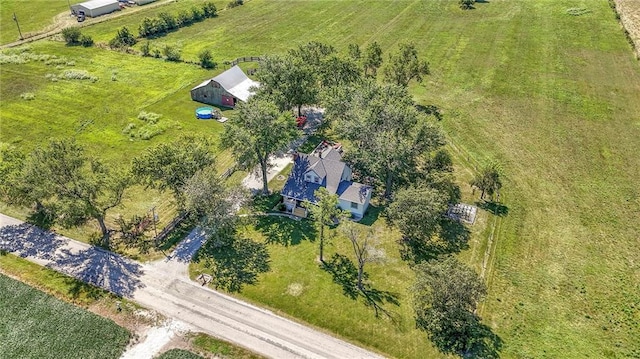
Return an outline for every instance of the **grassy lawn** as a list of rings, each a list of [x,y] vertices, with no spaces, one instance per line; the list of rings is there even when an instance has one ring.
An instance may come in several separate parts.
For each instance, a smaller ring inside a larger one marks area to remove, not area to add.
[[[193,336],[192,343],[194,347],[207,353],[214,354],[217,358],[226,359],[261,359],[263,357],[247,350],[222,340],[210,336],[205,334],[200,333]]]
[[[42,30],[53,24],[53,18],[57,15],[64,13],[69,14],[69,6],[67,0],[38,0],[34,1],[12,0],[2,0],[0,6],[0,44],[8,43],[19,40],[19,32],[13,17],[15,12],[22,34],[25,38],[28,33]],[[70,0],[71,5],[82,1],[78,0]]]
[[[0,319],[0,357],[8,358],[117,358],[123,351],[129,340],[129,332],[111,321],[59,300],[27,285],[0,274]]]
[[[455,0],[418,1],[280,1],[252,0],[217,17],[151,41],[181,45],[184,58],[193,60],[204,47],[213,50],[216,61],[283,51],[311,40],[324,41],[344,50],[349,42],[364,45],[375,40],[387,51],[401,41],[413,41],[430,64],[432,75],[410,88],[418,104],[439,106],[445,118],[440,123],[447,133],[467,202],[475,202],[466,185],[474,167],[493,157],[503,164],[506,182],[501,198],[508,213],[502,217],[482,212],[463,258],[485,275],[490,291],[479,312],[504,342],[503,358],[623,358],[640,356],[640,285],[639,268],[640,158],[636,153],[640,143],[640,64],[636,61],[607,1],[540,0],[531,2],[498,0],[476,4],[476,10],[460,11]],[[34,51],[65,56],[100,79],[97,83],[44,80],[44,75],[62,71],[39,63],[19,65],[3,64],[0,70],[2,127],[0,141],[31,147],[53,136],[77,135],[79,140],[114,163],[125,162],[151,144],[185,133],[206,133],[216,137],[222,128],[218,123],[193,120],[194,103],[187,97],[190,86],[213,74],[191,65],[170,63],[97,49],[68,48],[58,43],[44,42],[33,45]],[[315,262],[317,245],[301,232],[293,245],[270,244],[272,272],[265,274],[258,285],[245,288],[243,296],[399,357],[436,357],[424,335],[414,330],[405,286],[411,282],[411,271],[399,261],[394,240],[384,241],[389,262],[368,268],[376,287],[399,294],[401,305],[394,309],[402,319],[398,325],[374,318],[371,309],[342,295],[341,288]],[[132,141],[120,132],[142,110],[162,113],[167,120],[180,122],[150,141]],[[135,29],[149,10],[85,28],[97,41],[108,41],[122,24]],[[580,16],[570,16],[565,10],[579,5],[591,11]],[[176,12],[197,2],[183,0],[166,8]],[[20,93],[34,92],[34,101],[21,100]],[[349,252],[338,242],[329,251]],[[118,81],[110,81],[114,70]]]

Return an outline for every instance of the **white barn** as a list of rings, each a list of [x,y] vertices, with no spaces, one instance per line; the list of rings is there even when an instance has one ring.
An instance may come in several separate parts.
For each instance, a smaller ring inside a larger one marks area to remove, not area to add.
[[[96,17],[102,15],[107,14],[120,9],[120,6],[118,0],[91,0],[79,4],[71,5],[71,9],[77,14],[81,11],[87,16],[92,17]]]

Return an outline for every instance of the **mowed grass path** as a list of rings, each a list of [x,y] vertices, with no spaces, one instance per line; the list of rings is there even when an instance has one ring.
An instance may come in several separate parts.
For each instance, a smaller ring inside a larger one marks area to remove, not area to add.
[[[129,332],[111,321],[59,300],[38,290],[0,274],[0,345],[0,358],[70,358],[84,359],[89,358],[116,358],[121,355],[129,339]]]

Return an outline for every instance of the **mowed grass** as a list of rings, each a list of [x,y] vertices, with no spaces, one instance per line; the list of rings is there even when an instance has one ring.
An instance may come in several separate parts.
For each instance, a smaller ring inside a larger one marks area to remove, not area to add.
[[[212,71],[206,71],[194,65],[177,64],[156,59],[146,58],[93,48],[67,47],[63,43],[47,41],[30,45],[30,53],[52,55],[66,59],[59,65],[47,65],[43,62],[33,61],[23,64],[3,64],[0,73],[1,119],[0,142],[5,142],[28,151],[53,139],[73,138],[86,147],[89,153],[114,166],[129,167],[133,157],[153,145],[178,139],[182,135],[204,136],[211,140],[213,151],[220,152],[216,141],[223,128],[217,121],[197,121],[193,113],[200,104],[191,101],[189,91],[193,85],[210,75]],[[170,195],[148,190],[138,186],[130,189],[126,194],[124,205],[111,211],[108,221],[113,227],[117,216],[121,214],[127,218],[134,214],[143,215],[155,207],[160,216],[161,226],[170,221],[175,214],[175,207],[171,202]],[[132,138],[123,132],[124,128],[132,122],[140,129],[145,123],[137,118],[140,111],[154,112],[162,115],[160,122],[165,128],[165,132],[147,140]],[[60,75],[67,71],[81,71],[97,77],[98,81],[61,79],[56,82],[46,79],[47,75]],[[77,239],[86,240],[99,229],[95,223],[88,226],[64,232]],[[218,163],[221,173],[232,164],[229,153],[221,152]],[[27,209],[3,207],[5,212],[23,218],[27,215]],[[27,102],[19,96],[24,93],[33,93],[36,98]]]
[[[503,358],[575,358],[594,357],[623,358],[640,356],[640,284],[639,269],[640,157],[636,155],[640,140],[640,69],[606,0],[579,3],[592,12],[579,16],[567,15],[566,9],[578,6],[572,1],[546,1],[524,2],[494,1],[476,4],[475,11],[458,11],[455,1],[327,1],[275,2],[254,0],[219,17],[215,26],[196,25],[171,34],[157,41],[183,43],[184,57],[192,57],[203,48],[212,48],[220,58],[279,52],[311,40],[325,41],[343,50],[351,42],[362,44],[377,40],[387,52],[401,41],[413,41],[431,65],[432,74],[422,83],[410,86],[417,103],[438,105],[444,113],[442,125],[450,137],[456,161],[465,167],[460,178],[470,178],[470,170],[490,158],[499,160],[504,166],[505,186],[501,198],[509,212],[504,218],[487,217],[483,240],[473,238],[470,250],[461,255],[480,271],[489,237],[493,238],[486,274],[490,292],[479,313],[504,341]],[[314,277],[314,268],[304,266],[311,254],[298,253],[302,246],[272,250],[274,277],[244,291],[245,296],[314,322],[314,318],[330,321],[324,311],[345,307],[325,298],[304,305],[278,298],[292,278],[274,279],[296,266],[297,281]]]
[[[121,355],[129,339],[129,332],[111,321],[61,301],[34,288],[5,276],[0,275],[0,338],[0,357],[7,358],[116,358]]]
[[[218,17],[151,41],[155,44],[180,44],[185,58],[193,60],[202,48],[213,49],[216,60],[280,52],[312,40],[324,41],[344,50],[349,42],[364,45],[375,40],[388,52],[400,41],[412,41],[431,65],[431,75],[422,83],[410,86],[417,103],[439,105],[444,115],[443,125],[449,137],[463,187],[473,168],[489,158],[499,159],[504,166],[505,184],[501,199],[508,208],[507,216],[483,218],[489,227],[472,238],[470,250],[460,256],[480,271],[486,250],[490,253],[486,275],[490,295],[481,305],[480,314],[504,341],[503,358],[623,358],[640,356],[640,284],[639,269],[640,157],[636,155],[640,137],[640,69],[606,0],[581,1],[541,0],[532,2],[497,0],[477,4],[474,11],[459,11],[456,1],[279,1],[253,0]],[[301,306],[280,293],[293,281],[312,281],[315,275],[328,275],[313,265],[311,243],[305,253],[302,245],[272,248],[272,271],[262,280],[272,286],[247,287],[244,296],[320,324],[330,329],[344,323],[348,337],[358,336],[361,317],[372,312],[351,310],[340,301],[340,287],[335,286]],[[25,143],[42,141],[41,136],[61,132],[45,121],[33,121],[5,136],[13,122],[6,121],[5,89],[19,85],[48,86],[39,76],[7,76],[4,64],[0,70],[2,82],[2,141],[20,136]],[[161,66],[148,76],[159,76],[173,65],[175,80],[196,68],[99,50],[70,49],[56,44],[46,44],[56,52],[90,54],[96,64],[125,63],[134,74],[147,63]],[[416,333],[383,349],[387,353],[403,353],[403,357],[422,357],[433,354],[425,337]],[[136,144],[109,146],[110,139],[96,135],[85,142],[114,158],[127,158],[129,150],[137,154]],[[84,29],[101,42],[110,39],[119,25],[115,20]],[[147,78],[147,86],[131,89],[133,113],[152,104],[136,107],[141,92],[158,87],[157,79]],[[9,102],[14,111],[29,119],[31,110],[40,111],[37,100],[17,106],[14,100]],[[191,112],[181,106],[196,106],[181,98],[166,110]],[[391,329],[373,329],[363,343],[371,343]],[[580,16],[567,15],[566,9],[580,6],[592,11]],[[142,12],[116,20],[138,24],[144,16]],[[193,73],[198,81],[207,77],[207,72]],[[164,96],[158,96],[155,106],[161,107]],[[66,118],[56,108],[53,117]],[[411,278],[399,282],[406,288]],[[328,289],[330,277],[321,281]],[[328,318],[327,309],[338,318]],[[15,89],[15,97],[26,90]]]
[[[0,44],[9,43],[20,39],[17,25],[13,18],[15,12],[22,35],[26,37],[29,33],[42,30],[53,24],[53,20],[55,16],[63,13],[69,14],[69,3],[73,4],[83,2],[80,0],[49,0],[36,0],[32,1],[18,0],[2,0],[0,3]]]

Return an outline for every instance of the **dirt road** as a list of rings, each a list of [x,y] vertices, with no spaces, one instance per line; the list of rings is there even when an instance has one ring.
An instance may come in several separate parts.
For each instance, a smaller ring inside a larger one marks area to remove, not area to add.
[[[180,244],[168,259],[150,263],[142,264],[107,251],[43,230],[0,213],[0,248],[37,263],[54,269],[123,296],[130,297],[141,305],[191,325],[197,330],[232,342],[268,357],[277,358],[381,358],[383,357],[311,328],[276,315],[271,312],[201,286],[189,280],[187,276],[188,262],[203,242],[203,235],[196,229]]]

